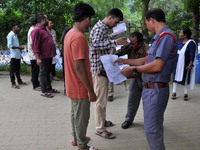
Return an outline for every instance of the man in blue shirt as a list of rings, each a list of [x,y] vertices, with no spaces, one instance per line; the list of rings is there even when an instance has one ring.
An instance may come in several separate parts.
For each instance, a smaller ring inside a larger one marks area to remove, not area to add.
[[[169,85],[170,77],[176,63],[177,55],[176,53],[177,39],[174,33],[169,28],[166,24],[164,12],[161,9],[157,8],[148,11],[146,15],[146,19],[145,21],[148,29],[151,33],[155,34],[152,40],[152,44],[150,48],[147,53],[146,57],[138,59],[127,59],[126,61],[118,59],[118,63],[126,62],[128,64],[133,66],[124,68],[122,71],[123,74],[127,76],[131,76],[134,74],[142,73],[143,86],[144,86],[142,94],[144,114],[144,127],[148,143],[151,150],[165,150],[163,130],[164,113],[167,106],[168,101],[169,97]]]
[[[28,85],[24,82],[23,82],[20,76],[20,70],[21,54],[21,50],[25,48],[19,45],[19,41],[17,35],[20,29],[18,23],[12,23],[12,29],[7,36],[7,46],[10,50],[10,55],[11,59],[10,64],[10,77],[12,85],[12,88],[18,89],[20,88],[17,84],[16,86],[15,77],[16,76],[18,84],[21,85]]]

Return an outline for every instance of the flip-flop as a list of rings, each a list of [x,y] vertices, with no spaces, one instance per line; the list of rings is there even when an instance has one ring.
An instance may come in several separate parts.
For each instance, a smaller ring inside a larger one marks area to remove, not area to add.
[[[77,141],[75,140],[74,139],[71,143],[72,146],[77,146]],[[87,138],[89,142],[91,139],[90,137],[86,137],[86,140]]]
[[[48,98],[53,98],[54,97],[51,93],[47,92],[46,93],[42,93],[41,96]]]
[[[96,147],[91,146],[90,145],[89,150],[99,150],[95,148]]]
[[[110,132],[106,131],[101,131],[103,132],[99,131],[96,131],[95,134],[106,139],[113,139],[117,137],[115,136]]]

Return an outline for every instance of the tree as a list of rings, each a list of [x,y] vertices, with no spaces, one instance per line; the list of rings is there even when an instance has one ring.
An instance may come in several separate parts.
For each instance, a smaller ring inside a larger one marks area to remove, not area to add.
[[[183,0],[187,11],[191,11],[192,13],[193,18],[192,16],[193,24],[193,37],[197,44],[198,42],[199,37],[199,33],[200,29],[199,31],[200,17],[200,0]]]
[[[148,31],[147,26],[146,28],[145,17],[149,7],[149,4],[150,0],[142,0],[142,27],[143,35],[148,38],[149,38]]]
[[[47,0],[49,1],[43,0],[25,0],[27,1],[21,0],[14,0],[16,1],[10,0],[2,0],[4,1],[0,3],[0,20],[2,20],[0,23],[0,32],[1,30],[0,39],[0,43],[4,43],[2,44],[5,48],[6,42],[5,38],[10,29],[9,30],[8,25],[12,22],[20,22],[21,27],[21,31],[19,36],[20,40],[20,44],[26,44],[26,37],[28,30],[31,25],[30,21],[33,16],[40,12],[43,12],[54,22],[55,28],[57,32],[57,36],[60,37],[62,33],[62,32],[66,26],[72,26],[73,22],[72,15],[72,9],[74,6],[74,4],[79,2],[79,0]]]

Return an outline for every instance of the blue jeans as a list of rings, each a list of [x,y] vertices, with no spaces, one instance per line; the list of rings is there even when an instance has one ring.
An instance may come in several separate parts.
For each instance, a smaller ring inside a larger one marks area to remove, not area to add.
[[[139,78],[133,78],[132,80],[131,78],[129,89],[128,104],[127,109],[127,113],[125,117],[125,121],[132,122],[133,122],[135,116],[139,107],[140,102],[141,98],[142,91],[143,89],[142,80]]]
[[[164,113],[167,106],[168,101],[169,97],[169,87],[164,87],[166,88],[154,88],[156,89],[144,88],[143,90],[142,97],[143,101],[144,117],[144,127],[147,139],[150,149],[151,150],[165,150],[164,139],[163,131]]]

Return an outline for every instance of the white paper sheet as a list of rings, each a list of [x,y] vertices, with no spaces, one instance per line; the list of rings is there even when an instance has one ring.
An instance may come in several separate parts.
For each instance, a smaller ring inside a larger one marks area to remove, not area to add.
[[[119,57],[116,55],[105,55],[100,57],[101,61],[103,64],[105,70],[107,74],[109,81],[115,83],[113,84],[118,84],[128,79],[123,75],[122,76],[121,70],[118,65],[117,63],[112,63]]]
[[[123,22],[118,24],[113,28],[113,34],[112,32],[111,36],[114,36],[123,32],[127,31],[126,24]]]

